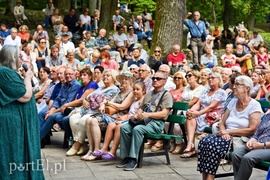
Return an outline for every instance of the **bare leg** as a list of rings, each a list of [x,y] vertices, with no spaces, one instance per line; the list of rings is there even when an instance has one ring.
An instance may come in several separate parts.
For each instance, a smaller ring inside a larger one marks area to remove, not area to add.
[[[203,172],[202,175],[202,180],[206,180],[207,176],[207,173]]]
[[[106,131],[105,138],[103,146],[101,150],[103,152],[107,152],[109,147],[110,143],[112,140],[113,139],[116,126],[116,123],[112,122],[113,123],[109,123],[109,125],[107,127]],[[115,141],[114,142],[115,144]]]
[[[90,122],[90,132],[91,140],[94,146],[94,151],[98,151],[100,148],[101,135],[101,131],[99,126],[98,121],[96,118],[92,118],[92,120]],[[89,141],[89,138],[88,139]]]
[[[79,150],[81,145],[82,144],[78,141],[75,141],[72,147],[74,149]]]
[[[93,151],[94,147],[93,140],[91,132],[90,124],[93,119],[94,118],[89,117],[88,119],[87,117],[86,124],[86,132],[89,144],[89,153],[88,151],[87,155],[91,155],[91,154]]]
[[[211,174],[207,174],[207,176],[206,180],[214,180],[215,176]]]
[[[191,142],[187,144],[187,148],[185,149],[189,149],[188,150],[192,148],[192,144],[194,144],[195,135],[194,135],[196,128],[196,122],[195,118],[193,119],[187,120],[186,123],[187,132],[188,138],[188,142]]]
[[[117,125],[115,128],[113,141],[113,145],[110,151],[110,153],[114,155],[115,157],[116,153],[116,152],[120,143],[120,127],[123,125],[121,124]]]

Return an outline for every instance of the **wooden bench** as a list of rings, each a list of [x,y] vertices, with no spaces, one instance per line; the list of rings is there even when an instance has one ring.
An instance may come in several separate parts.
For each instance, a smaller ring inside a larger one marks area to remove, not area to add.
[[[260,163],[256,164],[254,168],[260,169],[261,170],[268,171],[268,170],[270,166],[270,162],[268,161],[261,161]],[[263,108],[270,108],[270,103],[267,101],[262,100],[258,100],[258,101],[260,104],[263,110]],[[227,172],[229,173],[216,174],[215,178],[219,178],[224,177],[232,176],[234,175],[233,172]],[[204,132],[208,133],[212,133],[212,128],[210,127],[206,127],[204,130]],[[231,160],[231,151],[228,156],[228,160]]]
[[[182,111],[182,110],[186,111],[188,108],[188,103],[182,102],[174,102],[171,115],[170,113],[166,121],[170,123],[169,125],[168,132],[166,132],[159,134],[154,134],[148,133],[144,135],[144,140],[141,146],[138,159],[138,168],[142,168],[143,157],[147,157],[165,155],[166,157],[167,165],[170,165],[169,151],[170,145],[170,141],[173,140],[181,140],[184,138],[180,136],[173,135],[173,132],[174,124],[177,123],[179,124],[184,134],[186,133],[184,128],[185,116],[183,115],[177,115],[179,110]],[[154,152],[144,153],[144,144],[148,139],[157,140],[162,140],[163,142],[163,150],[158,152]],[[185,138],[185,142],[187,142]]]

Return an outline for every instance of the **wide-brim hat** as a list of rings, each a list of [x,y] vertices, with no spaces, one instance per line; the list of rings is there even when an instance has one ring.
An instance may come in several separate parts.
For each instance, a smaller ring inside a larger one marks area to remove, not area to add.
[[[122,78],[125,77],[129,77],[130,78],[132,83],[133,83],[137,80],[133,77],[133,74],[132,73],[128,71],[125,71],[120,74],[116,76],[116,80],[121,83]]]

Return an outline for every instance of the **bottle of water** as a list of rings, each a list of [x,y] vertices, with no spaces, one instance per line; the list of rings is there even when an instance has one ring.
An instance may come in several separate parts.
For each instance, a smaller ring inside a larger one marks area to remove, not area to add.
[[[73,145],[73,140],[72,136],[70,136],[68,141],[68,145],[70,149]]]

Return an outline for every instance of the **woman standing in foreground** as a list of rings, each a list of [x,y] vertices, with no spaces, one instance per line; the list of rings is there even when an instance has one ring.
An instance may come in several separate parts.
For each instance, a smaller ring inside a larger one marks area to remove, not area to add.
[[[32,90],[31,81],[33,74],[30,70],[26,72],[22,71],[23,80],[16,71],[19,67],[19,49],[15,46],[5,45],[0,52],[0,127],[0,132],[2,133],[0,143],[0,165],[0,175],[1,179],[44,179],[41,163],[39,132],[39,125],[37,119],[37,111],[35,101]]]

